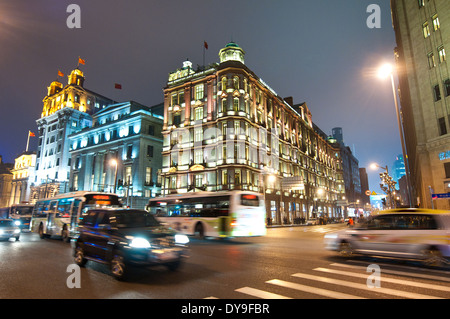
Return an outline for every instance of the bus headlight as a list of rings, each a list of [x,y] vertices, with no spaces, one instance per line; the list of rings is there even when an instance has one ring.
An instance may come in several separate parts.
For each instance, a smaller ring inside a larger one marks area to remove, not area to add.
[[[15,228],[14,233],[17,234],[21,232],[20,229],[16,229]]]
[[[175,237],[175,243],[178,244],[187,244],[189,243],[189,239],[186,235],[180,234],[176,234]]]
[[[14,220],[14,224],[17,226],[20,226],[21,224],[21,222],[17,220],[15,222]]]
[[[138,238],[133,238],[130,244],[130,247],[137,248],[151,248],[151,245],[149,241],[143,238],[137,237]]]

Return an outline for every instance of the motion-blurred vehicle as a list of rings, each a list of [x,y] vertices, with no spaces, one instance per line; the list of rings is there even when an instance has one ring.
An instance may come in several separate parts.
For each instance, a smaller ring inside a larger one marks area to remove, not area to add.
[[[15,240],[19,240],[21,231],[19,227],[16,224],[14,220],[10,219],[0,219],[0,240],[8,240],[12,238],[15,238]]]
[[[92,209],[82,214],[80,218],[77,238],[72,240],[74,251],[75,262],[80,266],[84,266],[88,260],[109,264],[113,276],[117,279],[123,279],[127,275],[130,265],[142,266],[163,265],[174,271],[182,264],[182,259],[186,257],[189,240],[185,234],[179,234],[172,230],[165,227],[149,212],[142,210],[112,209],[105,208],[103,209]]]
[[[374,216],[362,224],[358,224],[352,228],[337,232],[326,234],[324,239],[326,249],[338,251],[341,256],[348,257],[359,254],[421,260],[424,264],[430,266],[441,267],[449,263],[450,255],[450,211],[443,211],[423,209],[397,209],[384,211]]]
[[[307,226],[318,225],[318,220],[315,218],[310,218],[312,219],[308,219],[305,223]]]

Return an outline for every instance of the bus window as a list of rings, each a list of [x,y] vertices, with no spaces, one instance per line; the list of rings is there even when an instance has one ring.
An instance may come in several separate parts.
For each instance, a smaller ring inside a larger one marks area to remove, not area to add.
[[[256,195],[250,194],[245,194],[241,195],[241,202],[240,204],[244,206],[260,206],[259,199],[260,198]]]
[[[66,218],[70,216],[70,210],[72,202],[72,200],[70,199],[60,199],[58,203],[58,205],[57,209],[58,209],[57,213],[57,217],[66,217]]]
[[[48,211],[49,212],[54,213],[52,212],[56,212],[57,202],[58,201],[52,201],[49,206]]]
[[[70,224],[72,229],[76,227],[78,223],[79,209],[80,205],[82,201],[79,199],[75,199],[73,202],[73,204],[71,214],[71,220]]]

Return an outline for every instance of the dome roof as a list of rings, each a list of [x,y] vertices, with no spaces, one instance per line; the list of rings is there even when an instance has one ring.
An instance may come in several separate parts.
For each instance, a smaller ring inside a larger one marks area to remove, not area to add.
[[[232,47],[239,48],[239,45],[238,44],[234,42],[231,42],[227,44],[226,47]]]

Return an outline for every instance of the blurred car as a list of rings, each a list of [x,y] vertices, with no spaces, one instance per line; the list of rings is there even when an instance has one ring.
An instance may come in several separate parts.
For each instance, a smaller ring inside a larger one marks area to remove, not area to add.
[[[363,223],[349,229],[333,233],[326,234],[324,238],[326,249],[337,251],[344,257],[350,257],[355,254],[361,254],[375,256],[383,256],[397,258],[419,259],[426,265],[440,267],[448,263],[450,256],[450,211],[442,211],[422,209],[397,209],[384,211]]]
[[[8,240],[12,238],[15,238],[15,240],[19,240],[21,231],[20,229],[12,219],[0,219],[0,240]]]
[[[172,230],[165,227],[156,220],[153,215],[143,210],[111,209],[91,209],[80,217],[78,233],[77,238],[72,240],[74,251],[75,262],[82,267],[89,260],[109,264],[113,276],[118,279],[123,279],[127,275],[130,265],[142,266],[165,265],[171,270],[175,270],[181,265],[183,258],[187,256],[187,252],[189,240],[186,235],[178,234]]]
[[[308,226],[314,225],[318,225],[318,220],[316,218],[312,218],[308,220],[304,223]]]

